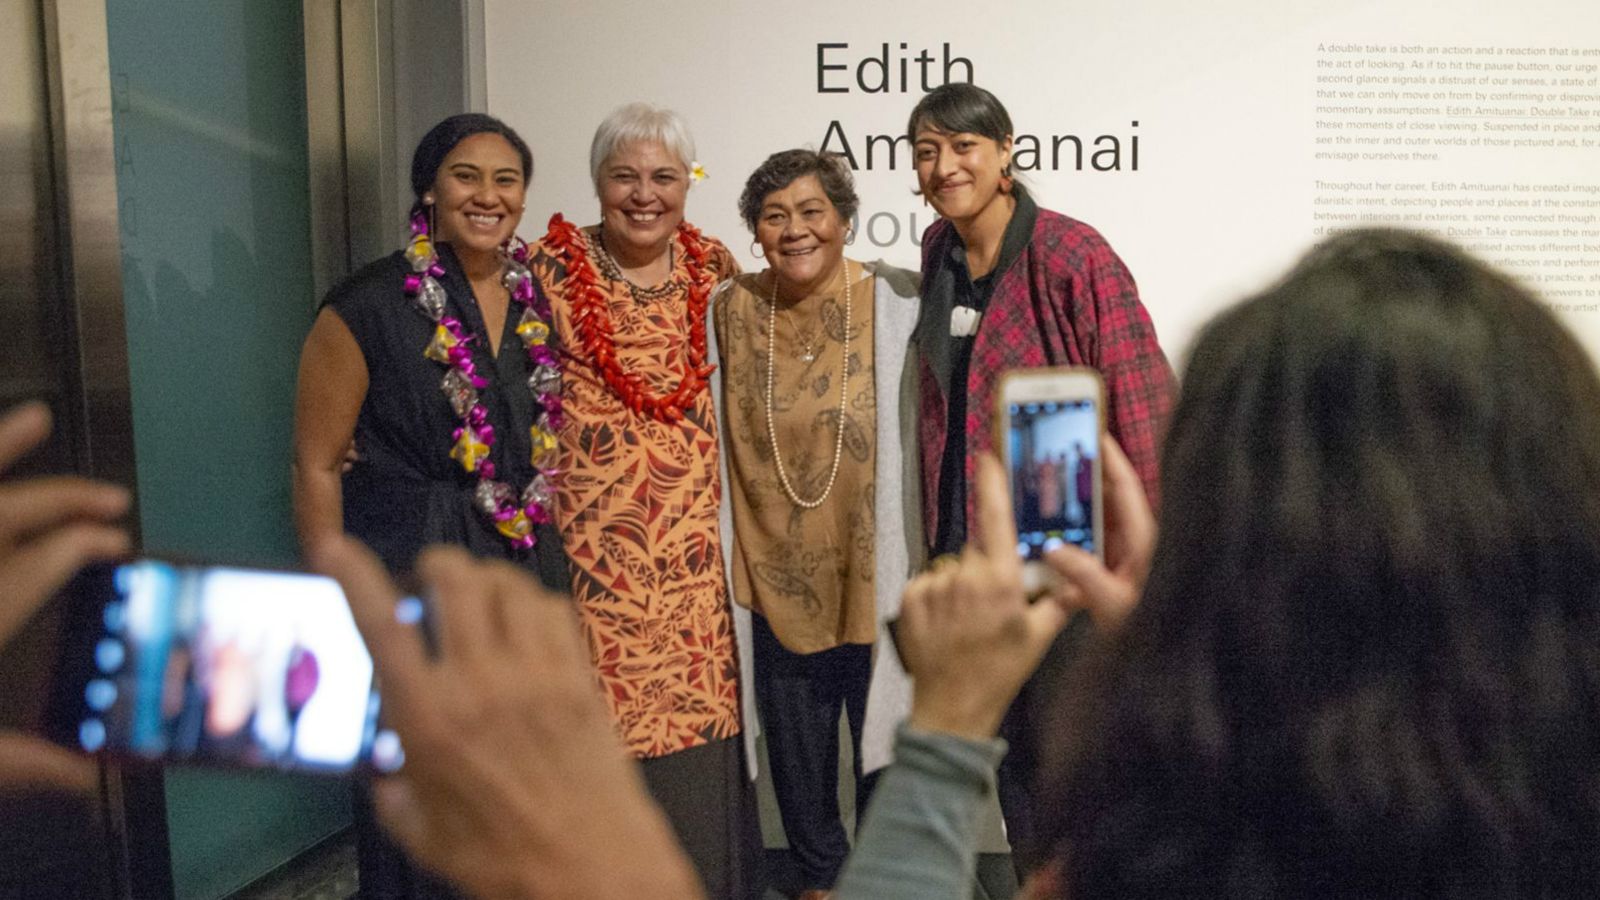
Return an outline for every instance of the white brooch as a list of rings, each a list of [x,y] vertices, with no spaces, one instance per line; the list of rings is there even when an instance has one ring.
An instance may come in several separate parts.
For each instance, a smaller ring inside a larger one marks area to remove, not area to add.
[[[954,337],[963,337],[975,335],[980,319],[980,315],[976,309],[965,306],[956,306],[952,310],[950,322],[950,335]]]

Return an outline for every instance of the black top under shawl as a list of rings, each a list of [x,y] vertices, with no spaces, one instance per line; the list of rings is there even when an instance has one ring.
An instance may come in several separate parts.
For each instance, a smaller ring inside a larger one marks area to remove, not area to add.
[[[410,269],[401,251],[368,264],[332,290],[324,302],[351,330],[364,356],[369,383],[356,426],[356,444],[361,459],[343,479],[344,529],[370,545],[393,571],[408,571],[420,549],[435,542],[462,546],[480,556],[510,559],[534,571],[547,587],[566,593],[571,585],[560,536],[552,523],[537,527],[537,545],[531,550],[514,549],[473,505],[472,496],[478,480],[449,455],[459,420],[439,386],[447,367],[422,355],[437,327],[404,292],[404,280]],[[527,384],[530,363],[515,330],[521,304],[511,302],[496,359],[491,357],[486,327],[470,287],[448,245],[436,245],[445,275],[438,279],[448,296],[445,314],[455,316],[472,336],[473,359],[478,373],[491,382],[479,395],[497,435],[491,454],[498,477],[520,494],[532,476],[529,430],[536,411]]]
[[[938,311],[919,322],[919,328],[937,327],[937,331],[918,335],[933,366],[948,365],[946,436],[939,481],[937,531],[931,548],[934,555],[960,554],[967,538],[966,468],[968,395],[967,386],[976,334],[946,336],[944,330],[955,306],[967,306],[981,313],[985,310],[998,279],[1016,262],[1031,240],[1038,214],[1037,206],[1023,189],[1016,189],[1017,204],[1003,234],[1001,247],[995,264],[986,275],[972,279],[966,264],[966,248],[959,235],[952,231],[945,257],[929,259],[931,271],[925,274],[923,285],[925,309]]]

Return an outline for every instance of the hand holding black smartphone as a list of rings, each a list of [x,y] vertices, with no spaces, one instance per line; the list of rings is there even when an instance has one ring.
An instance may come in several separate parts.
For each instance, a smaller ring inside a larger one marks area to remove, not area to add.
[[[343,772],[367,764],[390,771],[402,760],[397,737],[378,728],[378,704],[373,665],[336,581],[308,574],[143,560],[88,568],[67,588],[68,628],[56,674],[49,727],[54,740],[78,749],[140,759],[316,772]]]

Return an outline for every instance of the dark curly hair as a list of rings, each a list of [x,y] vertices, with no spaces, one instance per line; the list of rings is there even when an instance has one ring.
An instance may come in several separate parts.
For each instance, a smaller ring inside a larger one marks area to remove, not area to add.
[[[850,169],[841,156],[809,149],[791,149],[772,154],[748,178],[738,203],[741,218],[753,234],[765,200],[771,194],[808,175],[816,176],[825,194],[846,223],[852,222],[859,206],[859,199],[855,191]]]
[[[420,141],[413,155],[410,179],[415,198],[411,216],[423,209],[422,196],[433,187],[440,166],[446,157],[462,140],[480,133],[493,133],[504,137],[520,157],[524,184],[532,180],[533,158],[529,147],[516,131],[497,118],[481,113],[465,113],[448,117],[431,128]]]

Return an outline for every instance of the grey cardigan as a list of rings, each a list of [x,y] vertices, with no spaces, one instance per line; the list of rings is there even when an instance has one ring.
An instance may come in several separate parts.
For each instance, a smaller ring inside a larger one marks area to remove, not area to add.
[[[921,484],[916,425],[918,390],[916,352],[911,340],[920,309],[918,274],[879,262],[866,264],[874,276],[874,374],[877,403],[875,486],[875,583],[878,628],[861,751],[863,771],[874,771],[892,762],[895,729],[910,711],[911,685],[890,642],[885,622],[897,615],[905,584],[924,564],[926,550],[922,539]],[[757,775],[756,741],[761,731],[754,698],[751,612],[730,596],[734,617],[740,665],[743,733],[751,778]],[[710,380],[719,414],[719,436],[727,431],[720,363],[714,328],[708,328],[708,356],[720,365]],[[730,504],[724,501],[719,515],[726,584],[733,585],[731,566],[734,534]],[[726,448],[719,456],[721,479],[729,480]],[[719,288],[712,301],[719,302],[732,281]]]

